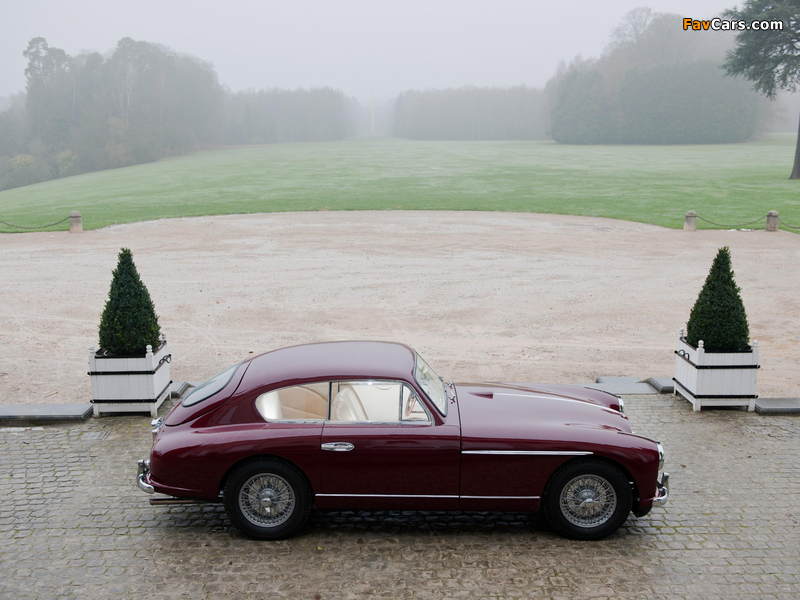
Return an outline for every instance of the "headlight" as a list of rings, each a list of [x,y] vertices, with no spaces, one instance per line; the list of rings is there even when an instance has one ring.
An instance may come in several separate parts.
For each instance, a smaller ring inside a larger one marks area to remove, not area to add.
[[[656,442],[658,451],[659,459],[658,469],[659,471],[663,470],[665,463],[665,455],[663,447],[660,442]]]

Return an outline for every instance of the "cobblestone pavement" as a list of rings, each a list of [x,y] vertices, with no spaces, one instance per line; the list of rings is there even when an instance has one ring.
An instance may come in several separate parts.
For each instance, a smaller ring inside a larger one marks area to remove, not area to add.
[[[626,406],[635,431],[664,441],[672,488],[671,503],[641,519],[631,517],[620,532],[601,542],[583,543],[558,538],[537,516],[442,513],[318,513],[298,538],[277,542],[253,542],[231,528],[221,508],[214,506],[152,507],[134,484],[135,460],[146,455],[150,446],[149,417],[109,417],[78,425],[0,429],[0,598],[161,598],[445,598],[614,597],[637,598],[800,598],[800,498],[797,493],[800,480],[800,418],[767,417],[735,411],[692,412],[689,403],[671,396],[626,397]]]

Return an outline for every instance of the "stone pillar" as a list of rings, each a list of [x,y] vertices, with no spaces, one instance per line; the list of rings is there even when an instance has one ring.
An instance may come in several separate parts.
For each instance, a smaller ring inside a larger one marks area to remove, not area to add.
[[[767,214],[765,227],[765,231],[770,232],[775,232],[779,230],[778,212],[774,210],[770,210]]]
[[[69,224],[70,222],[69,231],[71,233],[81,233],[83,230],[81,213],[78,211],[72,211],[69,216]]]
[[[684,231],[691,231],[693,232],[697,230],[697,214],[694,210],[690,210],[685,214],[684,228],[683,226]]]

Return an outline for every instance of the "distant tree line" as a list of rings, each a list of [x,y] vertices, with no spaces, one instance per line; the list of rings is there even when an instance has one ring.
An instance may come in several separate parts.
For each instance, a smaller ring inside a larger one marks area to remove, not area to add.
[[[640,8],[630,12],[616,30],[602,57],[596,60],[574,62],[567,67],[562,67],[554,78],[555,97],[550,115],[550,133],[556,142],[574,144],[678,144],[742,142],[753,137],[759,117],[759,97],[745,80],[728,77],[721,68],[727,50],[733,46],[733,35],[727,32],[695,32],[682,30],[682,16],[653,13],[650,9]]]
[[[304,142],[338,140],[354,135],[359,106],[356,100],[347,97],[340,91],[329,88],[319,88],[308,90],[285,90],[277,89],[241,92],[228,95],[225,104],[225,142],[229,144],[256,144],[282,142]]]
[[[85,53],[73,57],[49,45],[44,38],[33,38],[23,54],[27,59],[25,95],[5,99],[0,109],[0,190],[65,176],[140,163],[219,144],[240,144],[343,139],[354,132],[357,102],[329,88],[293,91],[273,90],[231,93],[222,88],[213,67],[208,63],[155,44],[123,38],[109,54]]]
[[[523,86],[508,88],[465,87],[458,89],[409,91],[399,95],[395,103],[393,131],[396,137],[427,140],[462,140],[543,139],[547,137],[546,116],[543,91]]]
[[[7,188],[52,178],[155,160],[164,156],[219,142],[222,128],[223,93],[212,66],[193,57],[177,54],[161,46],[123,38],[109,55],[86,53],[74,57],[57,48],[50,47],[44,38],[33,38],[23,54],[29,60],[25,71],[27,83],[24,107],[5,111],[0,126],[0,187]],[[8,129],[12,136],[2,135]]]
[[[700,33],[683,30],[681,16],[654,12],[646,8],[638,8],[628,13],[615,30],[601,57],[595,60],[576,60],[568,66],[563,65],[543,90],[521,87],[503,89],[469,87],[447,90],[409,91],[396,99],[393,132],[398,137],[433,140],[514,139],[540,139],[551,137],[557,142],[572,144],[675,144],[740,142],[750,139],[758,129],[766,127],[775,109],[756,94],[745,80],[728,77],[720,67],[734,43],[733,33],[708,31]]]
[[[639,8],[625,15],[600,58],[564,64],[542,90],[523,86],[507,88],[463,87],[458,89],[406,91],[390,103],[366,107],[335,89],[286,90],[270,89],[232,93],[221,86],[211,64],[159,45],[123,38],[109,54],[83,53],[73,57],[35,37],[23,53],[27,60],[25,93],[0,99],[0,190],[84,172],[136,164],[219,144],[250,144],[339,140],[355,135],[376,133],[421,140],[523,140],[551,138],[567,144],[661,144],[738,142],[748,140],[780,112],[752,90],[748,81],[727,76],[720,67],[735,41],[732,33],[683,31],[682,17]]]

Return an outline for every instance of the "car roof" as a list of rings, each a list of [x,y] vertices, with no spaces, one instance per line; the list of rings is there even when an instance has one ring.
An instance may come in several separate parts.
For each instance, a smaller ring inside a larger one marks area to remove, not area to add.
[[[300,345],[283,348],[253,357],[242,381],[242,388],[249,389],[273,384],[290,385],[309,380],[361,379],[389,379],[410,381],[413,377],[415,362],[415,351],[410,347],[400,343],[372,341],[339,341]]]

